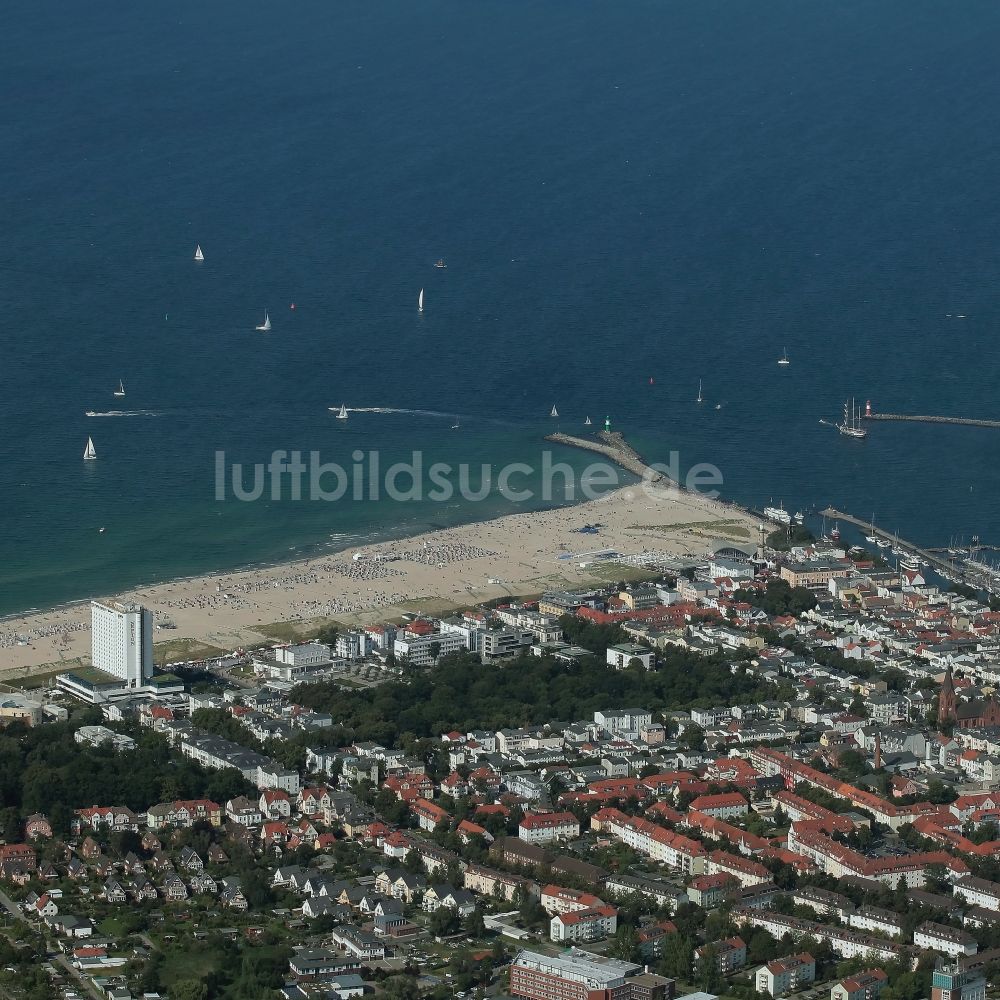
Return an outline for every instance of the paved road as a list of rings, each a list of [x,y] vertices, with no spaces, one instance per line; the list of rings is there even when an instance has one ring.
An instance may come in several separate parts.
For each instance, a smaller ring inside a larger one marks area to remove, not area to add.
[[[4,892],[0,891],[0,903],[7,912],[16,919],[27,922],[26,915]]]
[[[68,958],[56,947],[57,955],[49,960],[57,963],[63,967],[69,976],[76,980],[87,994],[98,1000],[102,1000],[103,996],[90,978],[84,975],[74,967]],[[30,921],[25,913],[4,892],[0,891],[0,904],[10,915],[35,929],[35,925]],[[43,935],[46,939],[48,949],[52,951],[52,946],[42,930]]]

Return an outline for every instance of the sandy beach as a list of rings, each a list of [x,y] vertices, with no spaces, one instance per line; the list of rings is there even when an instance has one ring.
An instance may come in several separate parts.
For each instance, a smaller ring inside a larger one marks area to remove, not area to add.
[[[527,512],[276,566],[176,581],[105,596],[137,601],[153,610],[158,626],[153,643],[171,643],[175,653],[185,639],[227,651],[275,637],[256,630],[280,622],[301,622],[301,630],[331,620],[350,625],[390,618],[422,606],[432,613],[500,597],[616,580],[629,572],[623,565],[594,559],[594,554],[611,548],[626,557],[646,552],[662,553],[664,558],[702,558],[714,537],[748,542],[757,538],[757,521],[733,507],[689,493],[628,486],[593,501],[540,512]],[[0,677],[12,680],[65,663],[90,660],[90,606],[83,602],[64,608],[12,618],[0,623]],[[580,527],[600,522],[599,533],[580,533]]]

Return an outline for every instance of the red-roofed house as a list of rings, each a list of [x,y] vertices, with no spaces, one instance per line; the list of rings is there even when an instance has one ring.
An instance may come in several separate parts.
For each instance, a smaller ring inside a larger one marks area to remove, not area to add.
[[[705,909],[712,909],[720,905],[737,892],[740,886],[740,881],[735,877],[727,872],[718,872],[713,874],[705,874],[697,876],[690,881],[687,888],[688,897],[691,902]]]
[[[453,771],[441,781],[440,786],[442,794],[450,796],[454,798],[459,798],[469,794],[469,786],[465,779],[456,771]]]
[[[262,815],[270,819],[288,818],[291,814],[291,803],[289,795],[280,789],[264,789],[260,795],[259,805]]]
[[[797,991],[815,980],[815,962],[812,956],[807,953],[800,954],[772,961],[758,969],[754,977],[754,984],[758,993],[769,995],[776,998]]]
[[[718,819],[726,819],[737,816],[745,815],[749,810],[748,802],[740,793],[733,792],[699,796],[691,802],[689,808]]]
[[[490,843],[495,839],[485,828],[474,823],[468,820],[462,820],[459,824],[456,831],[460,840],[465,844],[481,839],[484,843]]]
[[[405,835],[397,831],[394,831],[383,838],[382,843],[383,851],[386,856],[394,858],[405,858],[409,852],[410,848],[410,841]]]
[[[300,789],[297,798],[298,811],[307,816],[315,816],[322,815],[330,806],[331,802],[329,790],[322,786],[313,786]]]
[[[617,911],[613,906],[603,905],[592,908],[557,914],[550,920],[550,939],[557,942],[591,942],[601,940],[614,934],[617,928]]]
[[[569,888],[562,887],[552,884],[547,884],[541,890],[540,905],[550,916],[557,914],[589,909],[603,905],[603,900],[592,894]]]
[[[283,845],[289,840],[289,831],[287,826],[284,822],[278,821],[272,821],[262,824],[260,835],[261,840],[266,844],[272,844]]]
[[[419,798],[429,799],[433,798],[434,787],[432,781],[428,775],[415,772],[408,772],[403,774],[391,775],[383,782],[382,787],[391,791],[402,801],[410,802]]]
[[[746,944],[741,937],[737,936],[718,942],[712,942],[695,949],[695,963],[697,967],[710,956],[714,956],[717,967],[722,975],[726,976],[742,968],[746,963]]]
[[[432,831],[442,826],[450,825],[450,814],[444,809],[428,799],[418,798],[409,803],[412,813],[417,816],[420,827],[425,830]]]
[[[877,1000],[888,981],[888,975],[881,969],[874,969],[860,972],[846,978],[832,988],[830,996],[832,1000]],[[932,990],[932,995],[938,992]]]
[[[580,825],[575,815],[568,812],[559,813],[528,814],[520,821],[518,834],[519,838],[529,843],[539,844],[576,838],[580,833]]]

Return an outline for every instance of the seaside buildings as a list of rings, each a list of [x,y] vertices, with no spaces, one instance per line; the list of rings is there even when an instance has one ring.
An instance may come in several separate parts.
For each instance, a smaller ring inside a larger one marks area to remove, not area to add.
[[[153,675],[133,689],[127,675],[142,677],[142,657],[117,661],[117,617],[95,629],[95,657],[118,671],[86,671],[109,725],[147,727],[166,738],[173,751],[211,769],[234,771],[254,787],[198,807],[213,827],[216,852],[243,845],[275,869],[272,885],[302,898],[302,920],[336,916],[338,959],[309,969],[317,981],[346,974],[344,963],[386,953],[452,903],[462,921],[478,908],[502,936],[523,941],[533,935],[584,947],[626,928],[636,947],[628,956],[672,975],[682,936],[692,965],[759,992],[782,996],[820,980],[836,1000],[877,1000],[889,962],[915,968],[922,948],[962,963],[958,974],[939,967],[936,1000],[981,1000],[976,969],[995,961],[979,929],[1000,923],[1000,886],[991,882],[1000,791],[967,783],[1000,781],[1000,732],[979,709],[1000,677],[1000,613],[904,588],[898,576],[851,563],[845,585],[794,596],[773,567],[753,566],[754,577],[711,576],[725,565],[713,560],[696,571],[690,598],[679,598],[686,576],[655,590],[660,604],[638,589],[546,596],[576,609],[574,626],[518,602],[343,633],[336,658],[322,642],[270,646],[244,655],[257,676],[238,685],[219,664],[220,686],[156,702]],[[408,684],[411,672],[432,684],[461,677],[525,676],[525,683],[555,669],[570,640],[596,696],[579,714],[499,709],[491,729],[460,701],[429,721],[431,745],[418,754],[374,708],[367,740],[326,739],[339,720],[325,685]],[[161,867],[165,828],[191,826],[194,809],[187,801],[149,804],[133,813],[106,804],[78,812],[80,829],[67,877],[89,878],[105,904],[160,898],[180,904],[216,883],[221,906],[255,907],[225,883],[226,870],[166,846],[177,872]],[[527,1000],[636,1000],[670,996],[673,984],[629,962],[613,963],[574,948],[554,958],[522,951],[510,972],[510,992]],[[119,821],[155,842],[137,862],[108,861],[86,830]],[[375,883],[336,882],[301,847],[329,850],[348,839]],[[666,915],[691,910],[711,917],[721,934],[683,934]],[[611,875],[597,865],[593,847],[641,856],[641,863]],[[81,748],[115,739],[127,754],[130,734],[86,726],[75,733]],[[699,678],[690,693],[664,700],[656,687],[687,672]],[[277,746],[305,732],[316,736],[300,767]],[[829,953],[869,969],[837,984]],[[492,656],[516,656],[530,643],[533,649],[500,672],[482,667]],[[617,623],[635,643],[596,629]],[[10,880],[30,878],[10,859]],[[788,914],[782,895],[806,912]],[[437,672],[438,659],[460,654]]]
[[[118,678],[129,688],[140,688],[153,672],[152,614],[140,605],[93,601],[91,605],[92,623],[92,664],[95,669],[104,671]]]
[[[92,601],[91,606],[91,667],[58,675],[57,684],[60,689],[83,701],[93,704],[102,704],[140,694],[150,695],[181,692],[184,686],[178,679],[168,676],[161,681],[155,681],[152,636],[153,624],[151,611],[138,604],[130,603]]]

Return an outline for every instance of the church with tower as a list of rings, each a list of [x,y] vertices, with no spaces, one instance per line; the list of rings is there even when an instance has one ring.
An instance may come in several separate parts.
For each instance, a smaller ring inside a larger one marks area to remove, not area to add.
[[[939,727],[950,724],[956,728],[963,729],[996,726],[1000,726],[1000,703],[995,694],[986,699],[976,699],[962,700],[957,697],[952,669],[949,666],[939,693],[937,718]]]

